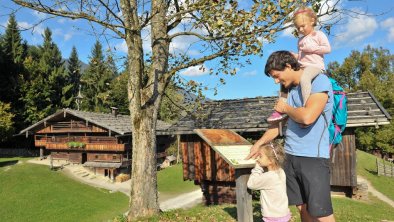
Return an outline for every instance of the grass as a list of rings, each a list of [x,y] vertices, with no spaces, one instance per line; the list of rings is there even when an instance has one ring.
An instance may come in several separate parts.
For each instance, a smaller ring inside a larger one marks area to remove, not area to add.
[[[171,195],[176,195],[193,191],[197,189],[200,189],[200,187],[195,185],[193,181],[183,181],[182,164],[177,164],[170,167],[168,167],[160,171],[158,171],[158,191],[163,194],[173,196]]]
[[[69,179],[59,171],[49,171],[47,166],[23,163],[24,164],[15,164],[18,159],[25,162],[26,158],[0,158],[0,221],[107,221],[114,217],[121,221],[125,218],[118,216],[127,210],[127,197],[119,193],[110,194],[107,190],[93,188]],[[332,198],[336,221],[359,222],[367,222],[394,221],[394,215],[387,212],[393,212],[392,207],[371,195],[368,202],[338,197]],[[180,209],[164,212],[156,216],[148,218],[142,218],[138,221],[166,222],[175,221],[214,221],[236,221],[236,205],[225,204],[217,206],[205,206],[201,205],[185,210]],[[377,176],[375,163],[376,157],[361,151],[357,151],[357,173],[370,181],[375,188],[390,198],[394,200],[394,178]],[[183,181],[182,174],[182,165],[179,164],[158,172],[158,189],[161,193],[174,195],[189,192],[199,188],[190,181]],[[261,221],[260,206],[257,200],[253,205],[254,221]],[[301,221],[295,207],[290,207],[293,216],[292,221]]]
[[[377,176],[376,157],[375,156],[359,150],[357,150],[357,174],[362,176],[371,182],[372,186],[379,191],[388,197],[392,200],[394,200],[394,179],[393,177]]]
[[[121,193],[111,193],[107,190],[99,189],[71,180],[60,171],[50,171],[47,166],[25,163],[23,158],[0,158],[0,163],[4,163],[0,169],[0,221],[5,221],[9,222],[16,221],[99,221],[107,221],[127,211],[128,205],[128,197]],[[15,160],[23,160],[16,164]],[[5,165],[5,161],[12,165]]]
[[[370,195],[370,201],[366,202],[340,197],[333,197],[332,202],[333,200],[334,213],[337,221],[356,222],[380,222],[385,220],[392,221],[394,220],[394,215],[387,212],[392,212],[393,208]],[[217,222],[221,221],[232,222],[236,222],[236,205],[230,204],[222,204],[224,205],[208,206],[199,205],[187,210],[181,210],[181,209],[164,212],[157,216],[139,219],[138,221],[161,222],[184,221],[213,222]],[[253,221],[261,221],[260,204],[256,201],[253,205],[254,219]],[[292,215],[292,222],[300,221],[300,218],[295,207],[291,207]]]
[[[368,202],[342,197],[333,197],[332,200],[336,221],[357,222],[371,222],[394,221],[394,215],[388,212],[393,212],[393,208],[389,205],[370,195]],[[148,218],[142,218],[137,221],[161,222],[180,221],[197,221],[201,222],[230,221],[236,221],[236,205],[228,204],[223,204],[225,205],[207,206],[199,205],[190,209],[184,210],[180,209],[164,212],[156,216]],[[394,178],[390,178],[377,176],[375,163],[376,159],[374,156],[361,151],[357,151],[357,172],[371,182],[375,188],[389,197],[394,200],[394,185]],[[253,205],[254,221],[261,221],[260,204],[256,200]],[[300,221],[300,218],[295,207],[290,207],[293,217],[291,221]]]

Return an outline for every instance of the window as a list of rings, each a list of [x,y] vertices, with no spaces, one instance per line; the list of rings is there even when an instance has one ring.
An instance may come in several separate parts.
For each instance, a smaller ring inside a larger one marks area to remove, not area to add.
[[[117,156],[115,154],[113,157],[113,160],[116,160],[117,158]]]
[[[98,159],[98,155],[95,155],[95,158]]]

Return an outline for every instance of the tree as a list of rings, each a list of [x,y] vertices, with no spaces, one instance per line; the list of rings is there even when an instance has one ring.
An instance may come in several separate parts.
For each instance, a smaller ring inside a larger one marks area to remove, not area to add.
[[[82,77],[83,89],[83,93],[86,98],[89,98],[89,100],[84,101],[83,108],[92,111],[106,111],[110,110],[105,106],[108,102],[109,93],[110,85],[111,81],[115,78],[116,73],[114,73],[112,58],[109,63],[106,62],[104,56],[101,43],[97,40],[93,48],[88,67],[83,76]]]
[[[26,55],[26,44],[22,42],[22,40],[14,14],[11,14],[7,25],[6,31],[2,39],[1,43],[4,57],[3,58],[3,62],[2,70],[0,73],[0,100],[6,102],[16,103],[18,101],[15,99],[19,97],[18,82],[19,75],[23,74],[23,61]]]
[[[341,65],[338,62],[330,63],[329,68],[334,77],[340,81],[344,86],[348,86],[347,90],[351,92],[358,90],[367,91],[371,91],[377,99],[389,113],[390,115],[394,115],[394,57],[389,50],[381,48],[374,48],[368,45],[362,52],[354,51],[347,57]],[[385,152],[393,152],[394,141],[392,136],[393,124],[376,129],[374,128],[361,128],[356,130],[357,145],[359,149],[368,150],[378,147],[382,149]]]
[[[164,92],[170,81],[180,70],[194,66],[202,66],[205,62],[214,60],[217,65],[214,69],[208,70],[213,74],[236,74],[237,68],[246,62],[239,56],[258,55],[262,53],[263,41],[273,41],[277,33],[289,26],[290,18],[289,14],[299,6],[299,1],[282,0],[278,1],[265,1],[261,0],[245,1],[232,0],[226,1],[196,0],[155,0],[149,1],[127,0],[96,1],[92,0],[80,1],[67,1],[45,2],[38,0],[12,0],[18,4],[44,13],[76,19],[85,19],[103,27],[103,33],[114,34],[126,42],[128,54],[128,96],[132,130],[132,144],[133,150],[132,157],[131,188],[129,218],[154,214],[159,212],[157,191],[156,162],[156,124]],[[170,51],[170,44],[182,37],[192,37],[197,41],[188,48],[200,51],[190,55],[183,51]],[[142,32],[149,32],[151,41],[151,52],[144,52]],[[304,0],[302,2],[309,5],[318,10],[321,5],[320,1]],[[199,90],[204,86],[200,83],[190,82],[189,87]],[[332,8],[330,8],[322,14],[332,13]],[[145,61],[149,61],[150,66],[145,66]]]
[[[13,121],[14,113],[13,115],[10,111],[10,104],[7,104],[0,101],[0,142],[3,142],[7,140],[12,134],[14,132]]]
[[[30,76],[24,80],[27,82],[21,87],[23,91],[22,101],[24,102],[25,106],[24,114],[26,123],[30,124],[40,120],[51,114],[63,106],[61,102],[66,100],[63,96],[63,91],[66,86],[67,73],[66,72],[60,51],[56,45],[52,40],[52,32],[47,28],[44,32],[44,41],[42,46],[36,47],[29,47],[29,53],[24,62],[25,67]]]
[[[14,121],[13,126],[18,129],[24,128],[22,113],[24,112],[23,105],[19,99],[21,96],[21,87],[24,83],[23,80],[27,74],[25,68],[24,70],[23,62],[26,56],[27,46],[26,42],[22,40],[19,28],[14,14],[11,14],[9,18],[5,33],[0,40],[0,53],[1,59],[0,63],[1,67],[0,78],[0,101],[10,104],[10,112],[16,116],[11,120]]]
[[[67,83],[63,91],[64,96],[65,100],[62,103],[66,106],[64,107],[76,108],[76,104],[74,102],[79,90],[79,87],[81,83],[81,64],[79,60],[77,51],[74,45],[73,47],[70,56],[68,60],[68,65],[67,70],[68,74]]]
[[[39,65],[42,76],[48,80],[48,84],[50,88],[51,92],[50,99],[54,106],[54,108],[58,108],[63,106],[62,101],[66,101],[68,99],[63,97],[63,90],[67,83],[66,81],[67,77],[67,73],[65,68],[63,59],[60,51],[56,44],[52,40],[52,33],[49,28],[46,28],[44,32],[44,40],[43,44],[40,48],[41,52],[40,64]]]

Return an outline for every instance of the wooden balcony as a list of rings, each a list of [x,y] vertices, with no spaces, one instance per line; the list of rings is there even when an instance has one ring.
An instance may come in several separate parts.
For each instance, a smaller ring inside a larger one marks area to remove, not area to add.
[[[125,151],[126,149],[127,144],[105,144],[89,143],[85,144],[85,147],[81,148],[70,148],[67,143],[47,142],[45,145],[46,149],[53,150],[64,150],[83,151],[81,150],[88,151]]]
[[[116,138],[112,137],[90,136],[83,137],[83,136],[56,136],[49,137],[41,136],[35,136],[35,146],[40,147],[44,147],[50,150],[73,150],[78,151],[76,150],[95,151],[124,151],[129,148],[130,148],[130,144],[119,144]],[[69,147],[69,142],[80,142],[84,144],[84,148]]]

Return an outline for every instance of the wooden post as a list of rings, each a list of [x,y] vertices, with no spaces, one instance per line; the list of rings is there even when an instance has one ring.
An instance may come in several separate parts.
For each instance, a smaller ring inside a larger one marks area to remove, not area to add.
[[[42,146],[40,149],[40,160],[44,159],[44,149]]]
[[[180,149],[180,136],[178,133],[177,138],[177,153],[176,162],[178,165],[179,161]]]
[[[244,168],[246,169],[236,169],[235,171],[236,189],[237,211],[237,221],[240,222],[253,222],[253,218],[252,197],[251,192],[247,187],[247,182],[249,178],[250,173],[250,169],[248,168]]]

